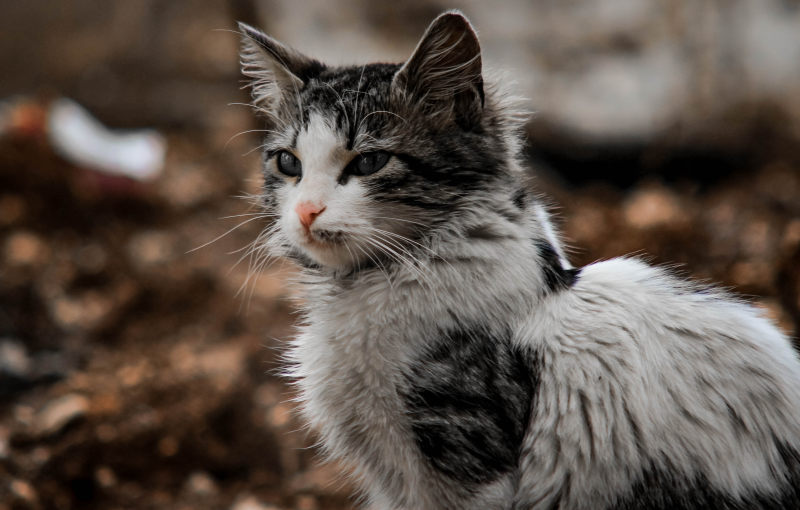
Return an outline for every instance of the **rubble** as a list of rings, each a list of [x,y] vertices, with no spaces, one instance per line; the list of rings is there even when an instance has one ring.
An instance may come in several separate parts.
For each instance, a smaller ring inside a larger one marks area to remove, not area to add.
[[[34,424],[34,428],[37,434],[47,437],[52,436],[60,432],[68,425],[85,416],[89,409],[89,402],[87,398],[81,395],[73,394],[67,394],[48,402],[37,412]]]

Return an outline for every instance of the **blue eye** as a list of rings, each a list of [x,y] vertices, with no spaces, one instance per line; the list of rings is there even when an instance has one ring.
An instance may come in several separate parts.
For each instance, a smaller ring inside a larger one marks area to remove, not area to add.
[[[288,151],[282,150],[277,155],[277,166],[279,171],[284,174],[291,177],[297,177],[301,175],[302,167],[300,160]]]
[[[347,169],[348,173],[355,175],[364,176],[372,174],[384,167],[390,158],[390,153],[383,151],[376,151],[358,155],[349,163]]]

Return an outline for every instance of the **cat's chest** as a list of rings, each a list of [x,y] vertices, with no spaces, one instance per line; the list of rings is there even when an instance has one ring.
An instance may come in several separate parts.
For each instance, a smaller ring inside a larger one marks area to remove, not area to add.
[[[317,390],[316,395],[323,399],[357,402],[359,408],[400,406],[396,400],[398,389],[426,340],[431,334],[431,317],[411,301],[383,296],[371,300],[368,295],[353,295],[345,293],[335,301],[310,310],[307,324],[303,327],[296,346],[296,352],[306,383]]]
[[[366,312],[349,308],[345,302],[326,314],[310,314],[311,321],[302,334],[305,351],[302,385],[309,388],[307,406],[314,424],[349,456],[386,450],[383,459],[397,459],[399,469],[408,472],[420,471],[413,465],[422,463],[438,476],[465,486],[474,486],[490,483],[516,467],[518,451],[528,420],[536,384],[534,357],[513,344],[509,327],[462,320],[453,321],[452,313],[436,311],[432,305],[420,308],[410,302],[396,301],[385,307],[372,307]],[[449,316],[451,320],[434,320]]]
[[[415,345],[426,336],[423,322],[410,320],[408,311],[401,315],[402,306],[371,306],[367,299],[351,300],[344,294],[336,302],[310,309],[307,324],[302,328],[290,354],[296,363],[295,374],[303,401],[302,408],[305,416],[322,437],[322,442],[331,455],[354,463],[374,487],[390,486],[396,496],[419,484],[418,454],[407,421],[407,406],[402,395],[402,387],[415,357]]]

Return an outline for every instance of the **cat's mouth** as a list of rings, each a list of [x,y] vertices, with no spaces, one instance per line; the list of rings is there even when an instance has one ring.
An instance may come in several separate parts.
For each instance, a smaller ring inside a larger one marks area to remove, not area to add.
[[[320,230],[310,230],[305,233],[306,240],[313,244],[331,245],[332,244],[342,244],[345,240],[345,235],[342,231]]]
[[[347,238],[346,233],[340,231],[324,230],[314,230],[305,230],[302,235],[302,241],[306,248],[315,251],[325,251],[336,250],[341,246],[345,245]]]
[[[300,246],[307,256],[322,266],[337,268],[345,268],[359,263],[358,249],[353,247],[348,241],[354,240],[348,233],[343,231],[321,230],[314,229],[302,233],[299,242]]]

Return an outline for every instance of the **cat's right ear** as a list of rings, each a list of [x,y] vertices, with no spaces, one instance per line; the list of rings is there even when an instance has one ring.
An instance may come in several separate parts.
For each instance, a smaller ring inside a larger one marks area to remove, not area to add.
[[[242,37],[240,55],[241,71],[248,79],[254,106],[270,111],[287,98],[297,95],[309,79],[319,74],[325,67],[315,60],[305,56],[249,25],[239,22],[238,27]]]

